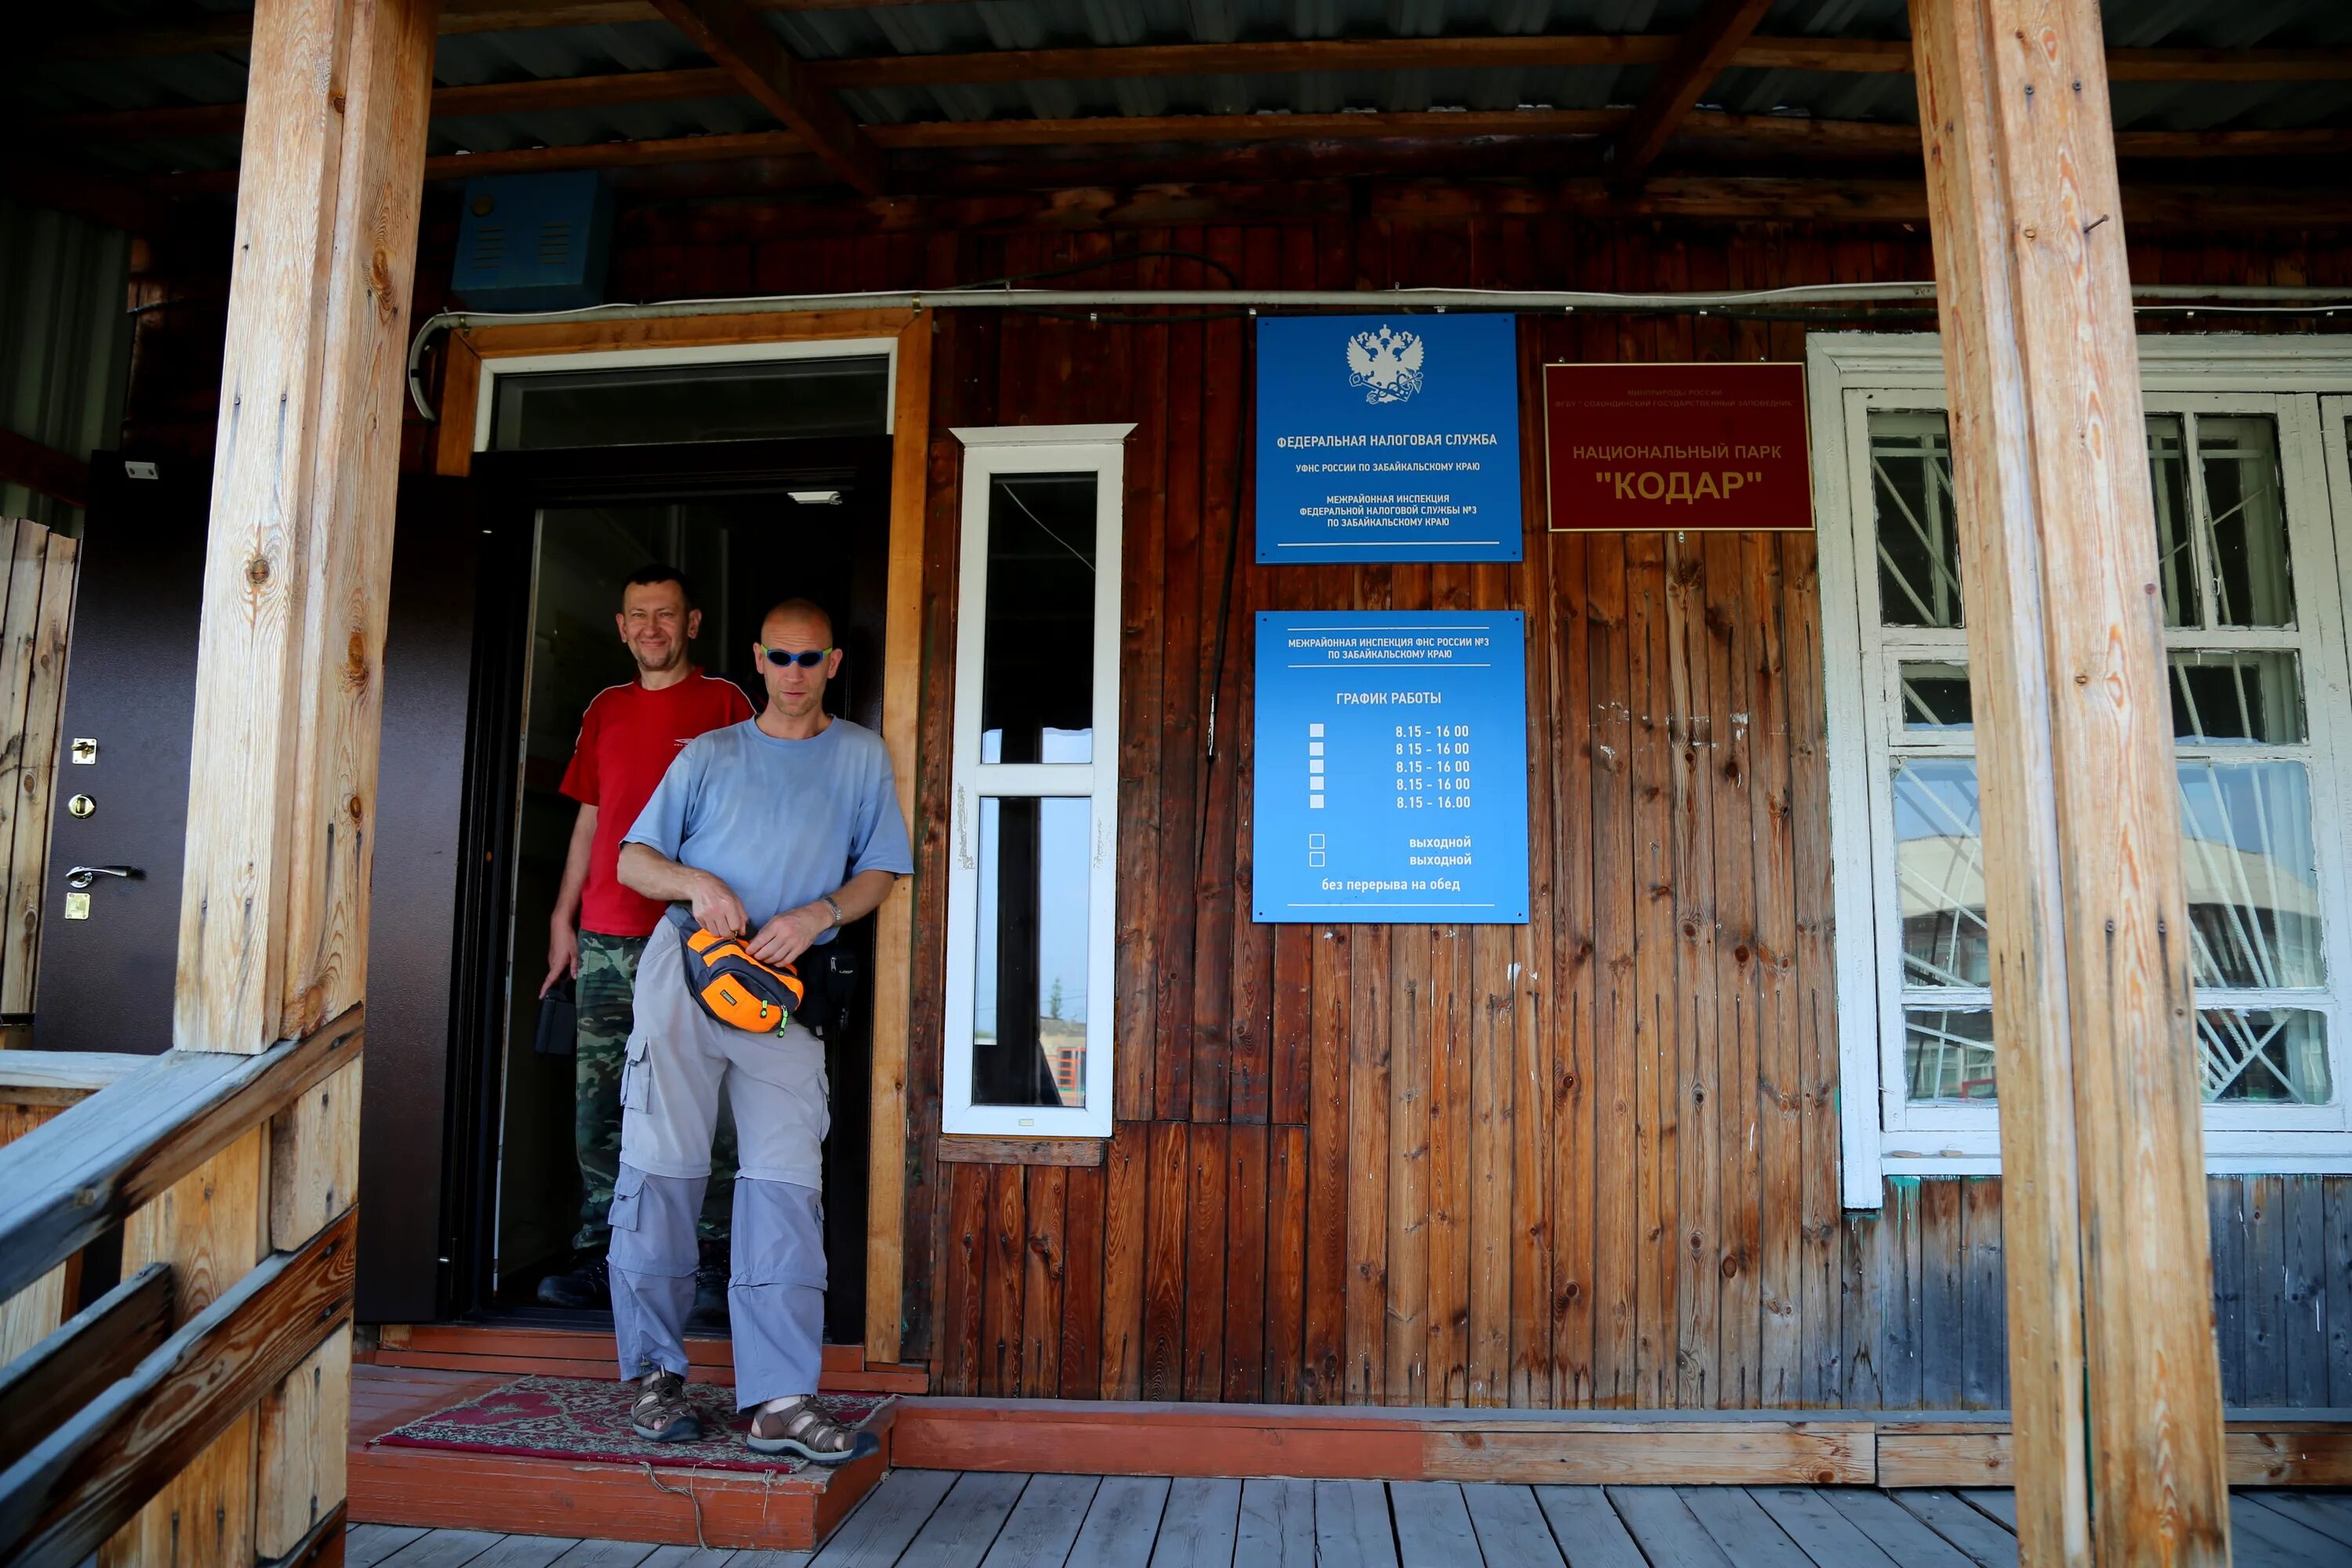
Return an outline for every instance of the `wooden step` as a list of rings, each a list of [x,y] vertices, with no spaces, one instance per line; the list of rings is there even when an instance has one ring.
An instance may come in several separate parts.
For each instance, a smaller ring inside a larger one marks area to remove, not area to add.
[[[614,1375],[615,1342],[611,1331],[462,1324],[384,1325],[377,1347],[356,1353],[357,1362],[383,1366],[476,1373],[604,1378]],[[921,1394],[929,1386],[924,1367],[866,1362],[860,1345],[825,1345],[819,1386],[827,1393]],[[695,1381],[732,1386],[731,1346],[727,1338],[688,1336],[685,1344]]]
[[[519,1374],[374,1364],[353,1367],[348,1466],[349,1517],[352,1521],[722,1548],[813,1550],[886,1473],[892,1460],[891,1415],[879,1417],[880,1453],[848,1466],[793,1473],[675,1468],[418,1448],[371,1447],[373,1438],[407,1422],[497,1388]]]

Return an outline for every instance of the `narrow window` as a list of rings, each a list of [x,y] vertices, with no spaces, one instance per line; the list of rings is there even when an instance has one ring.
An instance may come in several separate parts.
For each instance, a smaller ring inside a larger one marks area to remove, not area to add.
[[[1108,1137],[1111,1127],[1120,508],[1124,426],[959,432],[966,445],[958,610],[943,1131],[1004,1137]]]

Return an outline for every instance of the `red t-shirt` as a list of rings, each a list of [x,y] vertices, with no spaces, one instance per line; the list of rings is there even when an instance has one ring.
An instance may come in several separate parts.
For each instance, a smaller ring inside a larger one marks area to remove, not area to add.
[[[656,691],[634,681],[604,689],[587,707],[573,756],[560,787],[565,795],[597,809],[581,921],[583,929],[608,935],[633,937],[651,934],[662,917],[665,907],[624,887],[616,878],[619,846],[681,748],[699,734],[754,717],[743,690],[729,681],[705,676],[698,667],[686,679]]]

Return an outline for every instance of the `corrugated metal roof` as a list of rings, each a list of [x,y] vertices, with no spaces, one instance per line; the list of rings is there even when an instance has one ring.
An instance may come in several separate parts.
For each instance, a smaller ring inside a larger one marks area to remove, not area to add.
[[[119,430],[129,363],[130,318],[126,310],[130,237],[56,212],[0,199],[0,426],[68,456],[86,459],[98,446],[110,444]],[[33,518],[55,529],[79,531],[79,510],[16,484],[0,482],[0,515]]]
[[[1701,0],[976,0],[765,12],[766,19],[794,54],[809,61],[1042,48],[1313,39],[1676,33],[1698,11]],[[1531,68],[1439,68],[860,88],[841,94],[856,119],[883,124],[1053,118],[1519,108],[1597,109],[1636,102],[1653,72],[1645,66]],[[444,35],[436,80],[448,87],[702,66],[702,55],[667,22]],[[440,154],[767,130],[774,121],[750,98],[724,98],[435,121],[429,151]],[[2345,0],[2109,0],[2104,20],[2112,47],[2282,47],[2352,45],[2352,4]],[[21,98],[40,114],[228,102],[243,95],[242,54],[222,53],[49,60],[20,84]],[[2118,128],[2172,130],[2352,126],[2352,82],[2125,82],[2114,84]],[[1738,112],[1906,123],[1916,118],[1912,79],[1906,74],[1732,68],[1707,91],[1709,103]],[[1780,0],[1759,32],[1766,36],[1893,39],[1906,36],[1905,0]],[[237,153],[234,135],[89,144],[87,155],[143,173],[231,167]],[[176,25],[240,8],[139,0],[101,0],[77,11],[116,26]]]

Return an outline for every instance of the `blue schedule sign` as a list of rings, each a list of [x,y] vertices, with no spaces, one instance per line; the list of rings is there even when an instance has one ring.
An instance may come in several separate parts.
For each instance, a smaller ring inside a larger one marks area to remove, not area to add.
[[[1523,556],[1518,382],[1514,318],[1503,315],[1260,318],[1257,326],[1256,558],[1260,563],[1308,564],[1328,562],[1518,562]]]
[[[1262,612],[1257,616],[1253,826],[1254,917],[1258,922],[1526,923],[1529,900],[1525,619],[1517,612]]]

